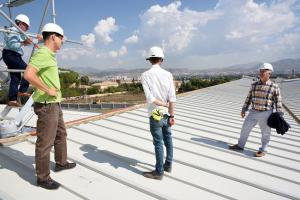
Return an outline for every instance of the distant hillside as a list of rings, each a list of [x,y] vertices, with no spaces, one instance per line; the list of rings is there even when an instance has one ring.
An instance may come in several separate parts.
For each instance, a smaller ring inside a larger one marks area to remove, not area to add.
[[[296,73],[300,73],[300,59],[282,59],[284,60],[280,60],[275,62],[270,63],[274,66],[276,73],[291,73],[294,68],[295,72]]]
[[[204,69],[196,69],[178,68],[166,69],[173,73],[177,74],[188,73],[193,73],[197,72],[204,73],[216,73],[237,74],[235,73],[242,74],[257,73],[257,69],[262,62],[254,62],[250,63],[234,65],[222,68]],[[80,67],[71,69],[75,71],[85,75],[100,76],[106,76],[117,75],[121,73],[129,74],[134,72],[135,74],[144,72],[148,68],[128,69],[120,69],[122,68],[114,69],[108,69],[106,70],[102,68],[88,67]],[[283,59],[271,63],[274,67],[276,73],[282,73],[287,74],[291,73],[294,68],[296,73],[300,73],[300,59]]]
[[[97,76],[101,77],[102,76],[107,76],[118,75],[121,73],[119,72],[127,74],[134,73],[141,73],[145,71],[147,69],[145,68],[131,69],[115,68],[111,69],[107,69],[91,67],[77,67],[71,69],[79,73],[84,75]]]
[[[270,63],[273,65],[275,73],[283,74],[287,74],[291,73],[293,69],[294,69],[296,73],[300,73],[300,59],[283,59]],[[237,65],[232,66],[223,68],[224,69],[218,69],[218,71],[229,72],[238,72],[247,73],[256,72],[258,68],[262,63],[263,62],[255,62],[253,63],[252,63]]]

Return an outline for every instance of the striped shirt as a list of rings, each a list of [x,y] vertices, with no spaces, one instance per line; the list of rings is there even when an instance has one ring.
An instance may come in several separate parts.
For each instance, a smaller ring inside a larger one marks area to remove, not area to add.
[[[273,110],[274,106],[276,107],[276,111],[281,112],[282,112],[282,100],[279,87],[278,85],[274,83],[269,80],[264,84],[261,80],[258,81],[253,83],[242,108],[242,112],[246,112],[249,108],[250,104],[252,104],[252,109],[259,111]]]
[[[24,53],[22,47],[22,42],[26,40],[26,36],[22,35],[24,34],[19,33],[19,30],[17,28],[13,27],[12,26],[11,31],[17,32],[15,33],[10,33],[6,34],[4,38],[5,44],[4,50],[5,49],[10,50],[19,53],[21,55],[25,54]]]

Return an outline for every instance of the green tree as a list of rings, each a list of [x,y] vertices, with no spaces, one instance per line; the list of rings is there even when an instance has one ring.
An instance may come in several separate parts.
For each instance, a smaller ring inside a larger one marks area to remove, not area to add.
[[[88,76],[82,76],[80,79],[82,85],[89,85],[90,81]]]
[[[99,93],[99,89],[96,87],[91,87],[87,89],[87,93],[88,95],[97,94]]]
[[[61,86],[62,88],[66,88],[70,86],[70,85],[74,83],[78,83],[79,81],[79,74],[76,72],[70,70],[69,72],[65,72],[60,74],[60,80]]]

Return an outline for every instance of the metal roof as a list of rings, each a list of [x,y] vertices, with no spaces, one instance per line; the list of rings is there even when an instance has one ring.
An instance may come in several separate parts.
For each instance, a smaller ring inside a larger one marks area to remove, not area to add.
[[[174,161],[172,173],[166,173],[162,181],[144,178],[140,173],[154,169],[155,160],[151,134],[150,135],[146,108],[141,108],[129,111],[106,118],[78,125],[68,129],[68,158],[78,164],[75,169],[56,173],[51,171],[51,177],[62,184],[61,188],[55,191],[49,191],[35,186],[34,155],[34,147],[35,139],[31,138],[24,142],[0,148],[0,199],[33,199],[43,196],[43,199],[138,199],[252,199],[300,199],[300,125],[287,113],[283,116],[293,127],[283,136],[273,132],[267,155],[261,158],[252,157],[260,145],[260,129],[255,127],[250,136],[244,152],[240,153],[228,150],[228,144],[236,144],[243,121],[240,117],[240,111],[252,80],[244,78],[239,80],[192,92],[178,98],[176,106],[176,123],[173,128],[174,156]],[[51,155],[51,170],[54,167],[53,155]],[[285,103],[287,93],[282,92]],[[65,118],[69,117],[67,112],[64,112]],[[283,87],[288,91],[290,87]],[[299,104],[295,108],[299,109]]]
[[[283,81],[281,85],[282,91],[282,93],[285,98],[285,102],[284,102],[287,108],[300,124],[299,118],[300,120],[300,88],[299,90],[300,82],[300,78],[297,79],[287,80]]]

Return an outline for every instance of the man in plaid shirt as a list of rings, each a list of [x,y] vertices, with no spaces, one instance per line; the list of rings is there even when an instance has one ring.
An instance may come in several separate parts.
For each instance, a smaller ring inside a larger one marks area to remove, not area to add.
[[[275,105],[277,112],[281,112],[283,115],[282,108],[282,98],[281,98],[279,86],[270,80],[271,73],[273,72],[273,66],[268,63],[263,63],[259,68],[259,74],[260,80],[253,83],[250,90],[242,109],[241,113],[241,117],[244,118],[246,112],[251,104],[252,106],[247,117],[246,118],[242,127],[240,137],[237,144],[230,146],[229,145],[229,149],[243,151],[249,135],[253,127],[258,123],[260,127],[262,135],[261,141],[262,145],[259,150],[255,155],[257,157],[261,157],[265,155],[267,146],[270,140],[271,128],[267,125],[267,121],[269,117],[273,111]]]

